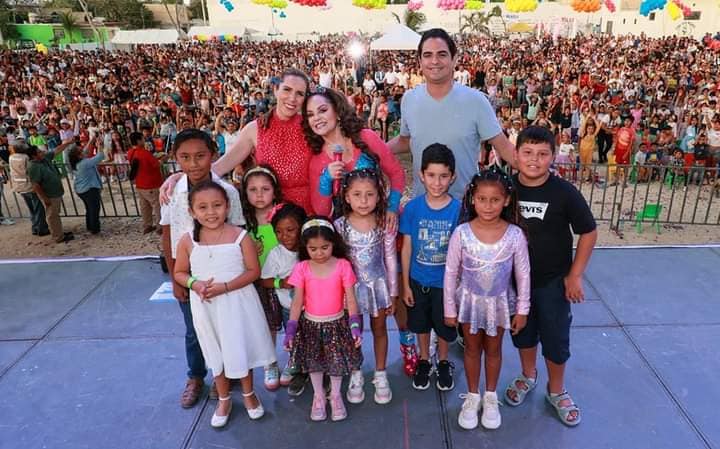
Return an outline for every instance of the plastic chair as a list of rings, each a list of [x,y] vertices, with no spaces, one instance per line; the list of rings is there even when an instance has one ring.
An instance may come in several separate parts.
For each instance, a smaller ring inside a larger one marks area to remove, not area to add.
[[[636,230],[638,234],[642,233],[643,229],[643,222],[648,221],[653,221],[656,229],[657,234],[660,234],[660,226],[659,219],[662,209],[662,205],[658,204],[646,204],[642,211],[637,212],[636,217]]]

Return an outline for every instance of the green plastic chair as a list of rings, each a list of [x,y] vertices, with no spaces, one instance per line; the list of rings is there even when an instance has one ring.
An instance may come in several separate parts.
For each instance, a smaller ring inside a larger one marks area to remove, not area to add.
[[[660,234],[660,226],[659,219],[662,209],[662,204],[646,204],[642,211],[637,212],[636,217],[636,230],[638,234],[643,233],[643,222],[648,221],[653,221],[656,229],[657,234]]]

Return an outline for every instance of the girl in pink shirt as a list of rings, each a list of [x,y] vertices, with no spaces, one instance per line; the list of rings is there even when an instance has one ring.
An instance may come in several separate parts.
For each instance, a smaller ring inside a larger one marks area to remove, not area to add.
[[[287,350],[292,350],[292,362],[300,371],[310,374],[314,395],[310,418],[314,421],[326,420],[326,400],[323,385],[323,373],[329,374],[331,382],[331,419],[335,421],[344,420],[347,416],[340,389],[342,376],[360,368],[362,363],[361,342],[361,322],[354,290],[356,279],[342,239],[330,222],[324,216],[309,219],[302,227],[299,254],[300,261],[295,267],[288,281],[294,288],[294,297],[291,305],[290,318],[286,326],[284,345]]]

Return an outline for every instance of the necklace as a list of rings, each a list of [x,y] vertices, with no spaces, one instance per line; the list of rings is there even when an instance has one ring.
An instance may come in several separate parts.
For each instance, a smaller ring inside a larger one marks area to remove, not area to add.
[[[213,259],[212,246],[213,246],[218,244],[222,238],[222,237],[224,233],[225,226],[223,224],[223,227],[219,235],[219,236],[212,245],[210,244],[206,245],[209,254],[209,258]]]

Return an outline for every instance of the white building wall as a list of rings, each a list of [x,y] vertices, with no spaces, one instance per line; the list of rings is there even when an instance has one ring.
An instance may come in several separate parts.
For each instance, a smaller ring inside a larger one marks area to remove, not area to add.
[[[395,12],[402,17],[405,5],[389,5],[385,10],[367,10],[352,6],[351,0],[328,0],[333,6],[327,10],[302,6],[292,3],[285,9],[286,18],[280,18],[278,14],[273,15],[270,8],[254,4],[247,0],[230,0],[236,8],[229,13],[218,0],[207,0],[210,24],[214,26],[229,26],[246,27],[258,30],[265,35],[273,29],[273,18],[275,29],[288,39],[307,38],[314,32],[321,34],[355,31],[381,32],[388,26],[396,22],[391,12]],[[611,14],[604,8],[595,14],[577,13],[566,2],[542,2],[536,11],[529,13],[506,13],[506,20],[550,24],[561,18],[575,19],[580,30],[588,24],[598,25],[604,33],[610,21],[613,34],[639,34],[644,32],[647,36],[654,37],[683,34],[679,26],[683,23],[690,24],[690,33],[699,38],[706,34],[720,32],[720,8],[716,0],[697,0],[693,2],[686,2],[691,9],[702,11],[700,21],[671,20],[666,10],[656,12],[654,20],[641,16],[638,11],[622,11],[617,0],[617,11]],[[427,0],[422,10],[428,17],[427,27],[441,27],[453,32],[459,29],[459,11],[442,11],[435,7],[436,0]]]

